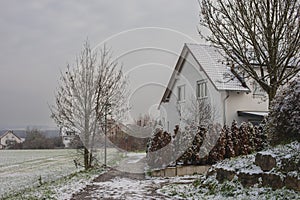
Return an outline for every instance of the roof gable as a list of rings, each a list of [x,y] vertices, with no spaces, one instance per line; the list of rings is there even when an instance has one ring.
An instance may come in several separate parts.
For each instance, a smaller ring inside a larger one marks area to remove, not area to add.
[[[218,49],[212,46],[207,45],[195,44],[185,44],[178,60],[175,67],[170,80],[163,96],[161,102],[168,102],[174,86],[176,77],[177,77],[177,73],[181,73],[185,60],[187,54],[190,53],[212,83],[218,91],[243,91],[248,92],[250,91],[248,87],[244,87],[242,82],[232,73],[229,67],[222,62],[224,58]]]
[[[14,135],[13,131],[6,131],[5,133],[0,136],[0,139],[6,136],[6,135],[11,134],[20,140],[21,140],[21,138],[15,134]]]

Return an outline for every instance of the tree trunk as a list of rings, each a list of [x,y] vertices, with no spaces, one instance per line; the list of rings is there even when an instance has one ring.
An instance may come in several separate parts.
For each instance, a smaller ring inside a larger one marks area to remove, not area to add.
[[[92,150],[89,152],[89,168],[93,167],[92,166],[93,159],[93,155]]]
[[[89,169],[91,166],[91,164],[89,158],[89,154],[90,154],[87,148],[85,146],[84,149],[84,164],[85,170]]]
[[[278,87],[276,87],[274,86],[270,88],[268,92],[269,104],[269,108],[270,110],[271,103],[273,100],[275,98]]]

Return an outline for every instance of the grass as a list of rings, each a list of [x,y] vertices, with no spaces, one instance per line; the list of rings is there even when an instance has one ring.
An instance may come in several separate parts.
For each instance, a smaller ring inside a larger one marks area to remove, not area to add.
[[[54,181],[44,183],[39,186],[25,189],[23,190],[5,197],[3,200],[31,200],[50,199],[54,200],[65,199],[71,198],[72,194],[80,189],[84,187],[95,177],[104,172],[104,169],[100,168],[97,168],[86,171],[82,171],[76,172],[64,177],[58,179]]]
[[[80,158],[82,163],[82,155],[78,155],[77,150],[66,149],[62,150],[6,150],[0,151],[0,175],[1,179],[0,186],[0,199],[8,197],[11,199],[15,196],[18,196],[20,200],[26,198],[19,195],[28,194],[36,194],[35,190],[42,191],[42,196],[45,196],[45,199],[50,199],[56,189],[50,185],[68,181],[68,177],[80,177],[84,180],[86,180],[85,176],[90,177],[89,173],[83,172],[82,173],[83,167],[76,168],[74,164],[74,160]],[[115,149],[108,149],[108,158],[107,156],[108,165],[113,166],[117,164],[124,156],[124,154]],[[95,155],[97,155],[97,159],[100,163],[99,166],[101,166],[101,162],[103,158],[102,151],[104,150],[98,150]],[[35,199],[33,195],[27,199]],[[75,183],[81,181],[76,179]],[[90,174],[94,174],[93,170]],[[96,170],[95,173],[100,172]],[[37,199],[43,199],[42,197]]]

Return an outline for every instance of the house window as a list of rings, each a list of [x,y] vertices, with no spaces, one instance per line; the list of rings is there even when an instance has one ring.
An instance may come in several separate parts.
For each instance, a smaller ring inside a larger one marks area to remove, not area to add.
[[[185,85],[181,85],[183,86],[178,86],[177,91],[177,95],[178,101],[184,101],[185,99]]]
[[[199,98],[206,98],[208,96],[207,81],[203,80],[199,81],[197,81],[196,94],[198,99]]]

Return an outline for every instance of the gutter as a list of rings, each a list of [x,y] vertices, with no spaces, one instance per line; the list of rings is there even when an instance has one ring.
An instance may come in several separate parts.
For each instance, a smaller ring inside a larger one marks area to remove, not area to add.
[[[228,91],[226,91],[226,95],[227,94],[223,101],[223,121],[224,119],[223,124],[226,125],[226,119],[227,121],[226,116],[226,102],[227,100],[230,96]]]

